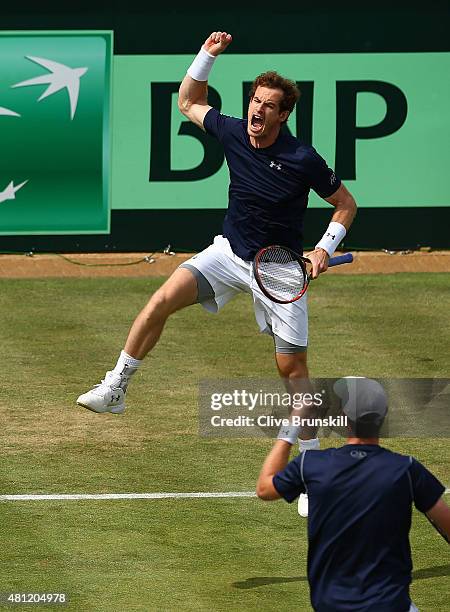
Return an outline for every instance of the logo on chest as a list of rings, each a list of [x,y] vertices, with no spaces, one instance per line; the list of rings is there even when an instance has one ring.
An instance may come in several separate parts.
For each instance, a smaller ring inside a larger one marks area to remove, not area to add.
[[[271,161],[270,164],[270,168],[275,168],[279,171],[281,171],[282,167],[282,165],[274,161]]]

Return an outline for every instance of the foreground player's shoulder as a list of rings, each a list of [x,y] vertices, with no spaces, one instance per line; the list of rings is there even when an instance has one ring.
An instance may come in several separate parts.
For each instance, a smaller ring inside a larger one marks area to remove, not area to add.
[[[425,513],[429,511],[442,496],[445,492],[445,486],[421,463],[413,457],[408,457],[410,465],[409,473],[414,503],[417,509],[421,512]]]
[[[299,455],[295,459],[303,471],[307,463],[309,467],[314,466],[322,466],[332,460],[336,449],[332,448],[327,449],[323,449],[305,450],[299,453]]]
[[[379,446],[377,450],[378,461],[383,465],[385,469],[395,470],[397,474],[413,474],[416,470],[417,463],[421,468],[424,467],[411,456],[396,452],[381,446]]]
[[[377,452],[379,456],[384,457],[388,461],[396,461],[401,464],[408,468],[410,466],[411,458],[407,455],[402,454],[391,450],[383,446],[379,445],[377,448]]]

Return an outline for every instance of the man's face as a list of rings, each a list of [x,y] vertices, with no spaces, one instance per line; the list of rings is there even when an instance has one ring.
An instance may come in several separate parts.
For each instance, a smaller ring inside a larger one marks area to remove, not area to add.
[[[284,111],[280,112],[280,103],[284,95],[282,90],[259,86],[250,101],[248,111],[248,123],[247,130],[249,135],[255,139],[270,140],[278,135],[281,125],[288,117],[290,111]]]

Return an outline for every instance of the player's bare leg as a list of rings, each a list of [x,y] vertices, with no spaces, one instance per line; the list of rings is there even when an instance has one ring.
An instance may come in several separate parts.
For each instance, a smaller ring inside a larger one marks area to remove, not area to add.
[[[277,367],[281,377],[287,379],[300,379],[309,378],[309,374],[307,364],[307,351],[292,353],[275,353]]]
[[[101,383],[77,399],[78,404],[95,412],[108,412],[119,414],[125,410],[125,395],[130,378],[136,371],[142,360],[158,341],[167,319],[173,313],[185,307],[196,303],[198,294],[197,280],[190,270],[179,267],[155,294],[151,298],[135,320],[130,330],[124,349],[121,353],[114,369],[107,372]]]
[[[309,374],[307,364],[307,351],[292,353],[287,354],[283,353],[276,353],[276,361],[278,370],[280,375],[284,381],[288,391],[291,395],[296,394],[312,393],[312,387],[309,378]],[[304,418],[315,418],[317,410],[314,405],[305,405],[301,406],[297,404],[297,408],[300,415]],[[315,436],[317,429],[313,427],[303,427],[301,434],[301,441],[309,441],[316,440]],[[317,446],[317,442],[305,445],[307,449]]]
[[[307,364],[307,351],[294,353],[275,353],[277,366],[279,373],[282,377],[289,392],[292,396],[297,393],[312,393],[312,388],[309,378],[309,374]],[[319,448],[319,440],[316,438],[317,428],[302,428],[299,440],[300,451],[309,450],[314,450]],[[306,518],[308,515],[308,498],[307,494],[300,494],[298,501],[298,512],[301,516]],[[303,418],[314,418],[316,411],[313,406],[309,407],[303,406],[299,406],[299,412]]]
[[[142,360],[157,342],[168,317],[175,312],[185,307],[196,303],[198,293],[197,282],[191,271],[184,268],[178,268],[157,292],[153,294],[149,301],[136,318],[130,330],[124,349],[126,353],[138,360]]]

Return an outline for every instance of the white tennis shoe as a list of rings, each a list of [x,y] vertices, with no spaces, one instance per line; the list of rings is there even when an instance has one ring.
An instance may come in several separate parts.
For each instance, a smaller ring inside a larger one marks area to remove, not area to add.
[[[125,395],[128,379],[124,380],[121,376],[112,372],[107,372],[104,379],[100,384],[96,385],[89,391],[79,396],[77,400],[77,404],[90,410],[99,413],[104,413],[109,412],[115,414],[122,414],[125,409]]]
[[[308,517],[308,496],[309,495],[301,493],[298,499],[298,513],[301,517],[306,518]]]

